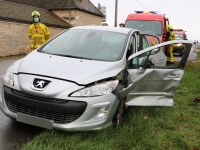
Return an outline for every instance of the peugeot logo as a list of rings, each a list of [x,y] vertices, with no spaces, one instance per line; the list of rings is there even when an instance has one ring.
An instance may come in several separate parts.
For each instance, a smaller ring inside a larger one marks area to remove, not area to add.
[[[43,87],[45,83],[46,82],[42,80],[40,81],[35,82],[38,84],[36,85],[34,86],[36,87],[43,88]]]
[[[44,88],[48,88],[46,87],[52,82],[47,80],[35,78],[32,83],[31,86],[32,89],[37,90],[41,90],[39,91],[46,89]]]

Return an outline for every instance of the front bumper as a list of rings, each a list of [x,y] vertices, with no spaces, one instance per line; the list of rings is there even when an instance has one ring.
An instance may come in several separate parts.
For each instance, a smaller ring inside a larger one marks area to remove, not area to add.
[[[111,93],[103,96],[83,98],[79,98],[69,97],[65,99],[37,97],[37,96],[21,92],[21,91],[6,86],[2,86],[2,103],[0,100],[0,107],[4,114],[11,118],[16,119],[17,121],[37,126],[49,129],[56,129],[70,131],[81,131],[96,130],[112,125],[112,119],[114,115],[119,102],[115,95]],[[109,106],[109,111],[105,118],[101,119],[96,117],[101,108]]]
[[[70,123],[78,119],[84,112],[87,106],[87,103],[85,102],[71,101],[59,99],[53,99],[45,98],[34,96],[20,92],[20,91],[4,86],[4,96],[6,104],[9,110],[14,113],[23,113],[28,115],[37,116],[46,119],[52,120],[56,123],[63,124]]]

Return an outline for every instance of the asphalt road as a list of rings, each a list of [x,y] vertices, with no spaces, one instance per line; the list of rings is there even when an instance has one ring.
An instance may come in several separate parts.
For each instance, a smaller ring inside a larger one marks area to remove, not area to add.
[[[35,136],[43,131],[44,131],[44,129],[29,125],[17,122],[7,117],[0,111],[0,150],[13,150],[17,148],[19,146],[28,141],[33,139],[34,137]],[[16,60],[7,60],[5,61],[0,61],[0,84],[2,81],[2,77],[7,68]],[[193,52],[193,48],[189,56],[188,60],[195,60],[197,54]],[[175,55],[175,61],[180,61],[181,57]]]
[[[0,111],[0,150],[14,150],[16,149],[24,143],[28,142],[28,141],[33,139],[34,137],[35,136],[43,131],[44,131],[44,129],[29,125],[18,122],[7,117]],[[2,81],[2,77],[7,68],[16,60],[9,60],[7,61],[0,61],[0,84]]]
[[[193,47],[190,52],[190,54],[188,60],[195,60],[197,56],[197,53],[196,52],[200,50],[195,49],[197,50],[194,52]],[[175,61],[180,61],[182,57],[178,56],[178,54],[174,54],[175,58]]]

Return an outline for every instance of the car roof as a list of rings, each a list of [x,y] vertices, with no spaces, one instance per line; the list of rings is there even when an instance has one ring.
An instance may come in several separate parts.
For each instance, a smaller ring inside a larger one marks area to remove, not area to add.
[[[77,29],[84,29],[89,30],[87,29],[92,30],[97,30],[106,31],[115,32],[127,34],[132,30],[134,29],[128,28],[117,27],[105,26],[77,26],[75,27],[70,28],[70,30]],[[137,29],[136,31],[138,31]]]

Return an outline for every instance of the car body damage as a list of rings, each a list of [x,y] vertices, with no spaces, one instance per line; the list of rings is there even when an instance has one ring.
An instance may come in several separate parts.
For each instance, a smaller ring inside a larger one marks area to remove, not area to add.
[[[161,43],[159,39],[156,35],[146,34],[134,29],[110,27],[94,26],[85,26],[81,27],[73,27],[49,41],[36,50],[30,53],[24,58],[17,61],[7,69],[3,77],[0,96],[0,108],[5,115],[17,121],[36,126],[49,129],[56,129],[68,131],[81,131],[98,130],[112,125],[121,123],[125,114],[126,107],[137,106],[173,106],[173,99],[175,92],[179,85],[184,73],[184,68],[193,42],[186,40],[177,40]],[[163,50],[165,46],[177,43],[184,43],[187,49],[180,62],[170,66],[166,63],[167,59]],[[153,39],[154,45],[151,44]]]

